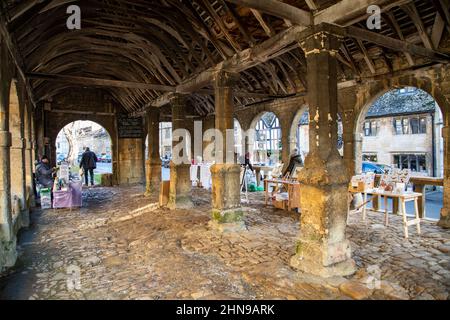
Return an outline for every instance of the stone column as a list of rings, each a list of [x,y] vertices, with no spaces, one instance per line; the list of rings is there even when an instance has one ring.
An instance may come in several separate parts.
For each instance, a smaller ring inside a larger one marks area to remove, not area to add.
[[[173,94],[170,99],[172,107],[172,160],[170,164],[170,190],[168,206],[171,209],[188,209],[193,207],[191,190],[192,192],[192,183],[190,179],[190,160],[188,156],[180,153],[176,154],[177,150],[183,149],[187,153],[186,149],[188,136],[186,128],[186,101],[185,96],[178,94]],[[184,129],[183,131],[182,138],[178,141],[175,136],[178,129]]]
[[[318,32],[305,39],[301,45],[306,54],[309,109],[310,115],[309,131],[310,135],[310,151],[305,160],[305,167],[299,175],[300,186],[301,216],[300,238],[297,245],[296,253],[291,260],[291,266],[304,272],[326,277],[337,275],[349,275],[355,272],[355,264],[351,257],[350,244],[345,235],[347,212],[347,190],[349,178],[344,162],[341,158],[336,147],[337,141],[337,62],[336,55],[341,43],[340,38],[327,32]]]
[[[443,202],[443,208],[441,209],[440,218],[438,225],[446,229],[450,229],[450,128],[448,124],[442,129],[442,136],[444,140],[444,175],[443,180],[444,178]],[[448,122],[448,117],[449,115],[446,116]]]
[[[23,130],[20,130],[20,137],[12,137],[12,145],[10,149],[10,153],[11,161],[16,168],[11,171],[12,178],[14,183],[12,183],[12,187],[13,197],[17,198],[18,203],[14,209],[19,211],[16,214],[20,215],[20,222],[21,227],[29,227],[29,212],[26,203],[26,172],[25,155],[26,141],[23,137]],[[14,202],[12,206],[15,206]]]
[[[223,142],[222,145],[216,143],[215,149],[216,157],[216,163],[211,167],[212,181],[212,221],[214,225],[218,226],[222,229],[231,228],[241,228],[244,226],[243,219],[243,213],[240,203],[240,165],[233,161],[234,159],[234,110],[232,90],[235,83],[239,75],[226,72],[221,70],[215,76],[215,128],[222,137]]]
[[[10,160],[11,134],[9,130],[7,107],[8,104],[7,95],[9,96],[9,86],[2,82],[0,85],[0,247],[0,268],[12,266],[14,265],[17,257],[16,246],[16,237],[13,231],[12,221],[11,194]]]
[[[27,127],[25,131],[26,135],[25,139],[26,139],[25,159],[26,165],[26,178],[27,192],[29,200],[28,207],[30,208],[35,206],[35,201],[33,181],[33,175],[34,169],[33,160],[34,146],[32,128],[32,112],[26,112],[25,114],[27,117],[27,121],[24,122]]]
[[[161,160],[159,152],[159,132],[160,134],[159,125],[159,110],[155,108],[151,108],[147,113],[146,117],[146,121],[148,136],[148,158],[146,162],[146,190],[145,195],[149,196],[160,193],[159,192],[161,181]]]
[[[281,139],[282,145],[281,156],[281,160],[285,166],[286,167],[287,167],[290,159],[291,150],[290,145],[290,135],[291,123],[288,122],[283,119],[278,119],[280,120],[281,132]]]

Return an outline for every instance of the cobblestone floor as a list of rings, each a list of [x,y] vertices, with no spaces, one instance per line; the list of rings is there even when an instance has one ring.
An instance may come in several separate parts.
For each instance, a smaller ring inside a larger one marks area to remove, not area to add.
[[[298,215],[263,206],[263,194],[251,194],[246,217],[247,231],[221,234],[209,226],[209,193],[198,189],[194,190],[195,209],[190,211],[158,209],[154,203],[156,199],[147,199],[142,196],[143,188],[137,186],[126,188],[95,188],[84,191],[85,206],[78,210],[51,210],[33,213],[33,226],[20,235],[19,260],[17,266],[0,277],[0,298],[5,299],[448,299],[450,284],[450,231],[438,228],[434,223],[423,221],[421,238],[412,227],[409,241],[403,238],[400,217],[392,217],[389,227],[384,227],[382,214],[369,211],[367,224],[356,214],[350,217],[347,232],[352,243],[353,255],[359,269],[354,276],[323,279],[299,273],[290,268],[288,262],[294,249],[299,228]],[[67,282],[70,267],[80,268],[80,289],[69,290]],[[382,281],[371,281],[379,275]]]

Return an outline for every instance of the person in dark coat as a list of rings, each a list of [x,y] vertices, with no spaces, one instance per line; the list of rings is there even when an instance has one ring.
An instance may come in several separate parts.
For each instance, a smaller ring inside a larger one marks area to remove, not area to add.
[[[88,175],[90,175],[90,180],[92,187],[94,184],[94,169],[96,169],[96,164],[98,160],[96,154],[93,152],[87,147],[82,155],[81,160],[79,166],[83,169],[85,178],[85,184],[87,185],[89,184],[89,180]]]
[[[49,160],[47,156],[43,155],[40,162],[36,165],[36,174],[35,172],[37,183],[40,185],[44,188],[52,188],[53,184],[53,174],[55,171],[55,169],[50,167]]]
[[[285,174],[289,174],[291,177],[294,172],[295,168],[299,166],[303,167],[304,166],[302,158],[298,151],[298,149],[294,149],[293,153],[291,154],[288,166],[283,173],[283,177],[287,175]]]

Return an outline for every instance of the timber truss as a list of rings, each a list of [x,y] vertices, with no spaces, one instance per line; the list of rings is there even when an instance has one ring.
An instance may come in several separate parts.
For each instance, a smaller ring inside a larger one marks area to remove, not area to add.
[[[189,102],[196,114],[202,116],[214,113],[214,100],[212,83],[218,70],[240,73],[234,97],[237,108],[269,99],[301,94],[307,90],[305,55],[300,46],[301,40],[316,29],[329,30],[342,36],[343,42],[337,54],[339,82],[343,84],[363,79],[450,61],[450,23],[449,0],[239,0],[2,0],[0,28],[1,35],[6,41],[20,73],[29,86],[28,93],[35,106],[74,87],[83,86],[102,87],[131,115],[141,115],[147,108],[163,106],[168,103],[170,95],[175,92],[189,94]],[[67,30],[67,6],[75,4],[81,8],[81,30]],[[381,30],[369,30],[365,24],[369,16],[367,7],[376,4],[381,10]]]

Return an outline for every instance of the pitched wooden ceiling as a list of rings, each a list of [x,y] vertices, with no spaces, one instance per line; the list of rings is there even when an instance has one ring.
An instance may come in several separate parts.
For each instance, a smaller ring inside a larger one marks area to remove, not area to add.
[[[78,86],[104,86],[111,95],[128,113],[135,113],[149,107],[164,104],[166,93],[182,87],[188,82],[200,82],[189,96],[190,104],[197,114],[204,115],[214,112],[214,100],[210,83],[198,81],[206,71],[214,69],[218,64],[232,60],[270,45],[272,40],[290,31],[296,23],[279,14],[252,6],[255,1],[236,0],[17,0],[3,0],[1,10],[1,31],[9,37],[23,73],[27,75],[35,101],[44,101]],[[448,0],[369,0],[287,0],[283,2],[326,22],[366,29],[367,4],[378,4],[382,9],[382,29],[376,33],[384,36],[382,43],[356,37],[346,37],[339,53],[339,80],[344,81],[391,72],[434,61],[435,53],[442,54],[449,53],[450,18]],[[238,69],[241,73],[236,98],[237,105],[248,105],[271,97],[295,94],[306,90],[306,63],[303,52],[295,41],[290,41],[260,61]],[[74,3],[81,8],[81,30],[67,30],[67,6]],[[408,50],[409,43],[428,50],[425,55],[419,50]],[[274,5],[274,0],[259,0],[259,4]],[[393,39],[397,41],[394,49],[386,40]],[[398,50],[399,43],[404,42],[406,50]]]

